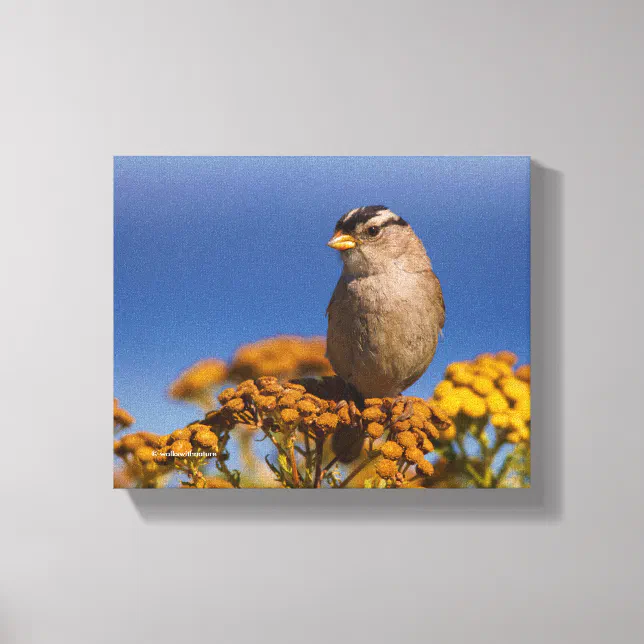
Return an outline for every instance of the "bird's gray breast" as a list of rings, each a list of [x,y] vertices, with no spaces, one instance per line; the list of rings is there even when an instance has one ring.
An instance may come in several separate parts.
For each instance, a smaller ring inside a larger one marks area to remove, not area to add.
[[[432,327],[430,310],[432,305],[430,294],[425,287],[422,274],[401,273],[391,275],[383,274],[351,281],[347,285],[348,295],[354,312],[353,321],[353,333],[363,349],[381,356],[396,355],[410,342],[423,345],[418,348],[422,351]]]
[[[394,395],[415,381],[426,369],[434,355],[439,329],[431,284],[424,273],[409,273],[397,271],[356,279],[345,279],[344,285],[339,284],[329,311],[329,357],[336,371],[352,382],[362,391],[382,392],[378,395]]]

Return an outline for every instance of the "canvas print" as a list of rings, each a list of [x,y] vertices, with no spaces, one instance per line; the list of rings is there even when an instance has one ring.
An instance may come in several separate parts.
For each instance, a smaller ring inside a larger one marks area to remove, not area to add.
[[[242,488],[371,489],[426,490],[444,488],[524,488],[530,486],[531,381],[530,370],[530,158],[524,157],[214,157],[125,156],[114,159],[114,487],[236,490]]]

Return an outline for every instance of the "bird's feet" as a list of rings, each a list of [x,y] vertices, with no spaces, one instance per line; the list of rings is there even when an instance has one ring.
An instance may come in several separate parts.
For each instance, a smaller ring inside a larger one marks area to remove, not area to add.
[[[401,414],[397,418],[393,419],[393,422],[400,422],[408,419],[414,414],[413,403],[411,400],[407,400],[405,404],[404,408]],[[400,394],[394,399],[393,406],[399,403],[401,403],[406,399]]]

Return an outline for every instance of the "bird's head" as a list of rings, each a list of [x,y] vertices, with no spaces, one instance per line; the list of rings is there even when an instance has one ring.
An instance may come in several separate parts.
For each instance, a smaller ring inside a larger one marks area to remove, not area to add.
[[[338,220],[333,237],[328,243],[330,247],[340,251],[346,273],[354,277],[367,276],[387,271],[393,262],[399,261],[406,253],[416,251],[415,246],[420,243],[408,223],[403,219],[389,210],[386,206],[377,205],[357,208],[349,211]],[[421,253],[425,255],[424,248]]]

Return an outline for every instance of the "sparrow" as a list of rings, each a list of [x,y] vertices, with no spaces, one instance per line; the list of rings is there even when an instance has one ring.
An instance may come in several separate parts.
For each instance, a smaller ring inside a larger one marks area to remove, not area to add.
[[[335,372],[365,398],[398,396],[421,377],[433,360],[445,320],[445,306],[441,288],[423,244],[406,221],[381,204],[352,209],[339,219],[328,246],[339,251],[343,264],[343,269],[328,306],[327,356]]]

